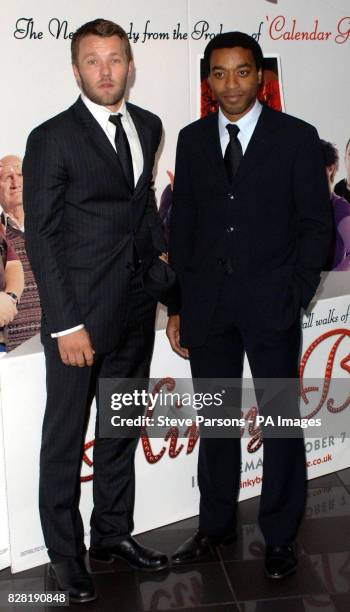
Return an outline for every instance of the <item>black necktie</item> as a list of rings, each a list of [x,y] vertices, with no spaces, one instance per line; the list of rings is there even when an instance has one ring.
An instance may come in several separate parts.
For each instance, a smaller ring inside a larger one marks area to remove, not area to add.
[[[243,155],[242,148],[241,144],[238,138],[238,134],[240,130],[238,126],[234,124],[227,124],[226,127],[230,136],[230,140],[225,151],[224,160],[227,172],[228,177],[231,183],[233,183],[233,180],[239,166],[241,159]]]
[[[131,189],[134,189],[134,177],[132,159],[130,147],[129,142],[121,121],[122,114],[119,113],[118,115],[110,115],[109,120],[115,125],[116,129],[115,136],[115,140],[116,150],[126,179]]]

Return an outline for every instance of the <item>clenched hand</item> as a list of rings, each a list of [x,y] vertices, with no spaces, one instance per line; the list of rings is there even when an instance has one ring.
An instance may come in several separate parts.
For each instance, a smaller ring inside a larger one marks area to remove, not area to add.
[[[93,349],[90,339],[90,337],[86,329],[81,329],[57,338],[58,347],[62,362],[67,365],[82,367],[92,365],[95,351]]]
[[[5,292],[1,291],[0,294],[0,326],[2,327],[9,324],[13,320],[17,313],[17,309],[15,300],[9,295]]]
[[[168,338],[171,346],[173,350],[183,358],[188,359],[189,357],[189,352],[187,348],[181,347],[180,342],[180,315],[171,315],[168,320],[166,332]]]

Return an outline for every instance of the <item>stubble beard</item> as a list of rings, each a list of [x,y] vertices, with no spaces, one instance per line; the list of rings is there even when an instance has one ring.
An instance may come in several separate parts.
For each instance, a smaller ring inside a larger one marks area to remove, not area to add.
[[[96,88],[92,87],[85,82],[80,75],[80,85],[81,89],[85,96],[93,102],[99,105],[104,106],[114,106],[120,103],[124,97],[126,88],[127,76],[123,83],[118,87],[116,91],[110,92],[100,92],[96,91]]]

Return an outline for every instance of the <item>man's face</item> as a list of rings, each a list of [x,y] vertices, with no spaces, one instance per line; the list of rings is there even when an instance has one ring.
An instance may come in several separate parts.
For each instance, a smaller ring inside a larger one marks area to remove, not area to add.
[[[117,36],[105,37],[105,38],[91,34],[84,37],[80,40],[78,52],[77,63],[73,65],[74,74],[78,85],[82,91],[89,99],[98,104],[106,107],[113,111],[117,110],[124,96],[128,77],[132,68],[132,62],[128,61],[123,41]]]
[[[254,105],[258,89],[262,79],[262,71],[257,69],[252,51],[241,47],[234,47],[230,48],[216,49],[211,53],[210,64],[210,74],[208,78],[209,85],[223,112],[230,121],[237,121],[249,111]]]
[[[12,209],[22,205],[23,178],[22,175],[22,163],[19,157],[13,156],[6,156],[0,160],[0,203],[5,211],[9,213]]]
[[[347,179],[348,184],[350,184],[350,142],[349,145],[347,147],[345,154],[345,164]]]

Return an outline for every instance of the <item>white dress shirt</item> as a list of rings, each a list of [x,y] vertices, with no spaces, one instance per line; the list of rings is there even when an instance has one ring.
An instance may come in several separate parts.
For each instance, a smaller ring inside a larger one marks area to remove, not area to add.
[[[105,107],[97,104],[93,102],[82,93],[81,97],[88,109],[102,128],[115,150],[116,150],[115,139],[116,126],[112,123],[109,120],[110,115],[115,115],[122,114],[121,121],[129,142],[132,157],[135,185],[142,173],[144,160],[141,146],[137,131],[131,116],[126,107],[125,100],[123,100],[121,105],[117,112],[113,113]]]
[[[135,186],[142,173],[144,163],[142,149],[136,128],[132,119],[128,111],[124,99],[117,112],[113,113],[105,107],[97,104],[93,102],[82,93],[81,98],[85,105],[102,128],[113,147],[116,151],[115,140],[116,125],[109,121],[110,115],[115,115],[122,114],[121,121],[129,142],[133,165],[134,178]],[[54,338],[63,336],[84,328],[83,323],[72,328],[50,334]]]
[[[257,99],[252,109],[236,122],[230,122],[219,107],[218,113],[219,129],[220,142],[223,156],[225,155],[225,152],[230,139],[228,131],[226,128],[226,124],[233,124],[238,126],[239,128],[238,138],[241,144],[243,155],[244,155],[256,126],[262,110],[262,105]]]

